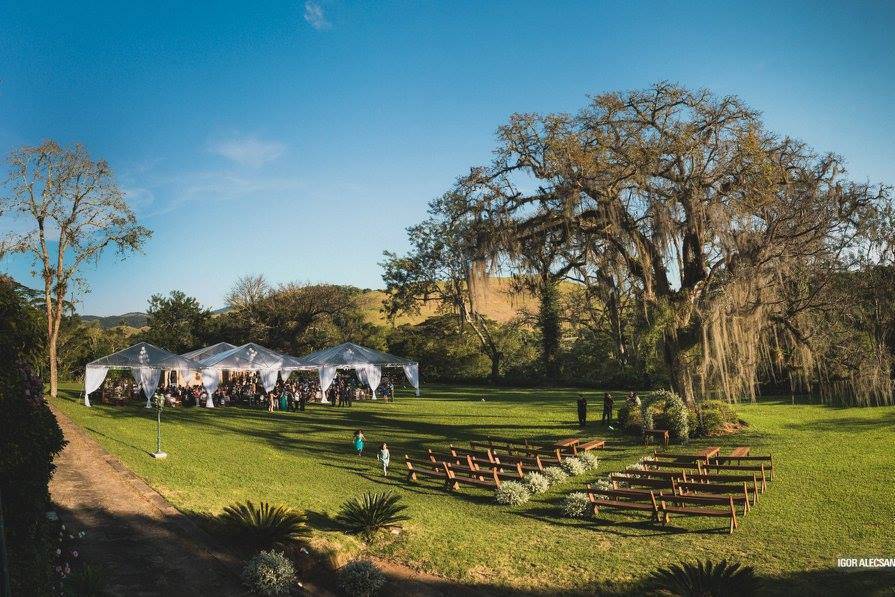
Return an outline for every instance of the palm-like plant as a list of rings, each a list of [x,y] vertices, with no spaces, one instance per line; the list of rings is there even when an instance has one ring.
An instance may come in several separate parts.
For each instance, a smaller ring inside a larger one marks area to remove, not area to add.
[[[220,519],[226,532],[237,542],[254,549],[268,549],[275,546],[282,546],[308,533],[303,514],[286,506],[273,506],[266,502],[261,502],[257,507],[250,501],[225,507]]]
[[[410,519],[402,513],[407,507],[399,503],[401,497],[389,491],[382,493],[366,493],[360,498],[355,498],[343,503],[338,519],[350,532],[359,534],[369,537],[377,530],[389,527]]]
[[[709,560],[702,562],[677,564],[657,570],[651,577],[657,589],[663,589],[681,597],[749,597],[757,592],[758,582],[751,566],[744,567],[737,563],[722,560],[716,564]]]

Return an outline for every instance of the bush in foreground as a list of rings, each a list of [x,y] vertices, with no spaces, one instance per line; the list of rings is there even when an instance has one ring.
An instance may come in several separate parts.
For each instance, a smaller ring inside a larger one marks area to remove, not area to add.
[[[590,452],[585,452],[577,456],[586,470],[597,470],[599,463],[599,458],[596,453]]]
[[[524,480],[525,485],[531,494],[542,494],[549,490],[550,485],[550,481],[544,474],[536,472],[530,472],[525,475]]]
[[[514,506],[523,504],[529,501],[531,495],[525,485],[519,482],[513,481],[503,482],[495,492],[495,498],[498,503],[506,505]]]
[[[44,399],[42,382],[37,375],[39,363],[47,356],[40,353],[45,341],[45,326],[41,332],[39,311],[31,307],[12,279],[0,274],[0,489],[7,552],[10,589],[13,595],[47,594],[50,590],[52,581],[52,550],[46,513],[50,505],[48,483],[55,469],[53,461],[64,445],[62,431]]]
[[[562,512],[563,516],[571,518],[585,518],[594,509],[586,493],[580,492],[574,492],[565,497],[562,504]]]
[[[277,546],[282,546],[306,534],[305,517],[300,513],[286,506],[272,506],[265,501],[256,506],[251,501],[225,507],[219,518],[227,535],[240,544],[255,549],[267,549]]]
[[[716,564],[709,560],[704,562],[675,564],[658,570],[651,576],[651,582],[656,589],[663,590],[682,597],[748,597],[756,594],[758,583],[752,567],[743,567],[739,564],[722,560]]]
[[[576,457],[565,457],[562,462],[562,469],[570,476],[575,476],[583,474],[586,469],[585,465]]]
[[[244,584],[253,592],[263,595],[277,595],[288,594],[296,579],[293,565],[287,557],[281,552],[270,550],[272,551],[261,551],[247,563],[242,572],[241,577]]]
[[[366,493],[360,498],[354,498],[344,503],[337,518],[350,532],[369,537],[379,530],[394,526],[409,519],[404,513],[407,507],[400,503],[400,496],[391,492],[382,493]]]
[[[551,486],[561,483],[567,480],[568,476],[565,471],[561,468],[557,466],[552,466],[544,468],[544,474],[549,481]]]
[[[371,561],[361,560],[356,560],[347,564],[341,569],[339,583],[345,594],[351,597],[374,597],[385,583],[385,578],[381,571]]]

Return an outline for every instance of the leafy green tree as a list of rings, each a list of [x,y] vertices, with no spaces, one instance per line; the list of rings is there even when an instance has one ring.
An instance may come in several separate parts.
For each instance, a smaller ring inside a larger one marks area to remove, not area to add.
[[[13,151],[9,156],[9,176],[6,182],[4,196],[0,197],[0,216],[11,213],[30,224],[24,232],[13,226],[0,240],[0,258],[7,252],[31,253],[39,269],[39,275],[43,283],[43,303],[47,329],[47,347],[50,375],[50,394],[55,397],[58,389],[58,343],[63,316],[76,288],[84,290],[87,285],[79,273],[83,265],[97,261],[107,247],[114,247],[121,256],[130,251],[139,250],[152,233],[139,223],[114,179],[111,168],[106,161],[93,161],[82,144],[65,149],[53,141],[46,141],[38,146],[27,146]]]
[[[202,307],[196,298],[188,296],[180,290],[172,290],[167,297],[156,293],[150,297],[147,312],[147,324],[150,329],[141,335],[144,340],[179,354],[196,348],[203,344],[208,336],[208,323],[211,317],[210,311]]]
[[[383,278],[388,296],[383,309],[392,318],[400,314],[418,314],[423,305],[434,305],[440,313],[451,313],[457,317],[461,331],[471,330],[477,339],[481,351],[490,361],[492,380],[499,377],[504,354],[497,339],[495,323],[482,314],[478,307],[482,286],[486,283],[485,260],[485,248],[477,244],[481,223],[457,210],[465,205],[461,198],[451,194],[447,194],[429,204],[429,216],[423,223],[406,229],[411,249],[405,256],[386,251],[381,265],[384,269]]]

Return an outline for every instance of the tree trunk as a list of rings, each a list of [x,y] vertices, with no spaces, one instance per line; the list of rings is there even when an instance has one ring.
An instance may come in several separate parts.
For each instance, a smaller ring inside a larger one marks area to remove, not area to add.
[[[50,395],[55,398],[57,396],[58,388],[58,376],[57,353],[57,346],[58,334],[52,330],[52,325],[50,323],[48,333],[48,350],[49,360],[50,382]]]
[[[500,365],[502,353],[498,351],[493,351],[488,354],[491,360],[491,377],[492,381],[496,381],[499,379]]]
[[[559,369],[558,358],[561,330],[557,302],[557,291],[556,284],[551,280],[543,280],[541,284],[538,322],[541,329],[542,351],[542,362],[547,380],[554,383],[559,378]]]
[[[663,359],[667,368],[672,388],[683,400],[687,404],[693,403],[695,399],[693,384],[692,373],[688,364],[684,356],[685,352],[678,339],[666,334],[662,346]]]

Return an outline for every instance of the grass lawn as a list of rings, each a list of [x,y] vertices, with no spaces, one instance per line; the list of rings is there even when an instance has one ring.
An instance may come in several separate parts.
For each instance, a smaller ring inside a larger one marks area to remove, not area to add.
[[[421,453],[425,447],[441,448],[491,436],[552,439],[578,434],[573,390],[527,390],[448,386],[425,387],[422,400],[400,395],[396,404],[358,402],[351,408],[310,407],[306,413],[275,413],[245,409],[167,409],[163,415],[163,448],[170,456],[161,462],[148,457],[155,448],[155,413],[138,406],[85,408],[77,399],[77,387],[69,384],[53,403],[181,510],[217,513],[227,504],[247,499],[280,502],[309,511],[310,521],[335,534],[326,522],[346,499],[368,490],[397,490],[405,499],[412,519],[408,532],[393,541],[372,546],[375,553],[448,578],[510,592],[583,592],[627,586],[660,565],[699,558],[731,559],[755,566],[771,594],[894,594],[895,580],[891,570],[840,571],[835,568],[837,557],[895,557],[895,408],[840,409],[767,400],[737,408],[750,427],[739,435],[692,442],[692,447],[751,445],[755,454],[774,454],[775,479],[733,536],[726,533],[726,521],[675,518],[667,529],[646,524],[637,514],[611,515],[605,520],[570,521],[557,515],[560,498],[601,474],[620,469],[645,455],[649,450],[592,422],[586,434],[612,440],[602,453],[599,473],[575,478],[519,508],[498,506],[488,492],[470,489],[448,495],[431,479],[411,486],[403,478],[403,453]],[[373,449],[383,440],[391,446],[393,473],[385,479],[377,469]],[[358,427],[366,432],[370,454],[358,459],[351,451],[352,431]]]

